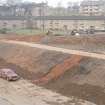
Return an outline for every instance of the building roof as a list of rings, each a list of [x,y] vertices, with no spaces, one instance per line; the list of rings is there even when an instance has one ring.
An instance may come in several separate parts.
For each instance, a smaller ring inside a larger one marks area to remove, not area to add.
[[[35,17],[31,17],[32,20],[105,20],[105,16],[43,16],[45,17],[41,16],[37,16]],[[20,16],[0,16],[0,20],[25,20],[30,19],[28,17]]]

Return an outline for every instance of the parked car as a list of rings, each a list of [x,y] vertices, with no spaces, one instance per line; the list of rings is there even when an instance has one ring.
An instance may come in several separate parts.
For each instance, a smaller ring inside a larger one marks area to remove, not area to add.
[[[80,35],[78,31],[76,30],[72,30],[71,35],[74,36],[79,36]]]
[[[7,79],[5,80],[11,81],[15,81],[19,79],[20,77],[11,69],[0,69],[0,78]]]

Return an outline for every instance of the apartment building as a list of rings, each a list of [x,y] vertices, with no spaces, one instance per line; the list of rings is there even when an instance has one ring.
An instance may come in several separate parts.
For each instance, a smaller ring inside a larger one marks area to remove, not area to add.
[[[105,6],[102,6],[105,4],[103,0],[99,0],[102,2],[90,0],[85,0],[81,2],[80,7],[77,5],[70,7],[66,8],[60,7],[53,8],[48,6],[47,3],[36,3],[22,4],[10,6],[6,5],[0,6],[0,28],[6,28],[10,29],[15,28],[23,28],[44,29],[65,30],[71,30],[75,29],[80,30],[88,30],[92,28],[96,30],[105,30],[105,19],[104,12]]]
[[[20,3],[22,4],[12,5],[6,5],[8,4],[4,5],[0,5],[0,16],[43,16],[43,14],[45,14],[47,10],[46,11],[47,7],[47,4],[45,3]]]
[[[80,15],[91,16],[96,16],[105,15],[104,11],[105,5],[105,1],[101,0],[85,0],[81,2],[80,7]]]

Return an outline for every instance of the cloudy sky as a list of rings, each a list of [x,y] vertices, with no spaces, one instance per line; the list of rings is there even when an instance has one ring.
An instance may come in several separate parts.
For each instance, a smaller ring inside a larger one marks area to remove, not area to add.
[[[40,2],[45,1],[43,2],[48,2],[48,4],[53,6],[57,6],[57,4],[61,2],[62,7],[63,6],[67,6],[67,3],[70,2],[80,2],[82,0],[23,0],[25,1],[29,1]]]

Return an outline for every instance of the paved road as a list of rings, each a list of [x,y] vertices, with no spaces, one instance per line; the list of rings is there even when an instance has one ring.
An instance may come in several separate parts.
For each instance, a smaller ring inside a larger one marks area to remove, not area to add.
[[[82,56],[94,58],[101,59],[105,60],[105,54],[91,53],[77,50],[73,50],[62,48],[50,46],[41,44],[35,44],[26,42],[18,41],[10,41],[2,40],[1,42],[5,43],[9,43],[21,45],[32,47],[39,48],[39,49],[43,49],[47,50],[60,52],[69,54],[73,54]]]

